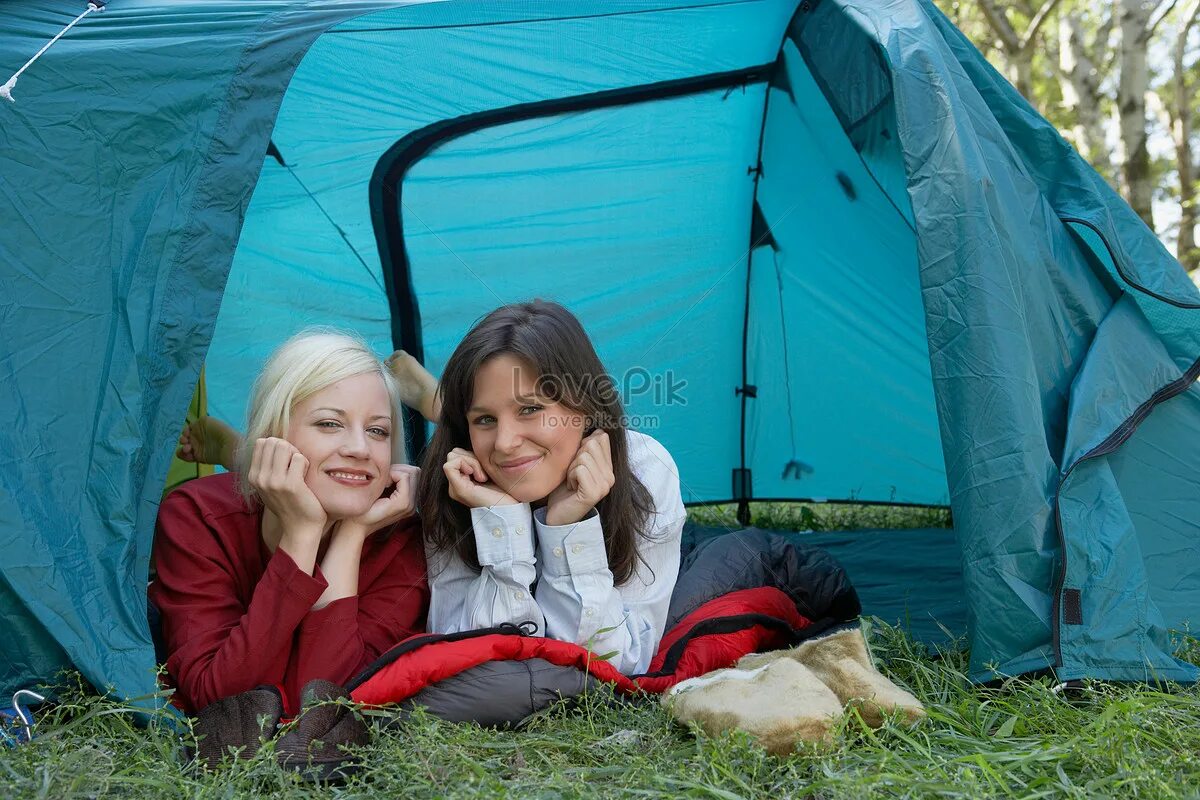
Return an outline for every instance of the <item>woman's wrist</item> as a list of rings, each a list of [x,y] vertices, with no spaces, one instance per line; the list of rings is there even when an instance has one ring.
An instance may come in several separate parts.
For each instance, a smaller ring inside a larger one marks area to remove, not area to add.
[[[340,521],[334,528],[333,536],[338,539],[359,539],[364,540],[375,531],[363,523],[352,519],[348,519]]]
[[[292,534],[300,538],[305,538],[314,536],[318,539],[322,538],[328,526],[329,520],[300,512],[293,508],[286,507],[277,511],[266,505],[267,510],[277,519],[281,530],[285,535]]]
[[[506,495],[505,497],[492,503],[473,505],[469,507],[473,510],[481,510],[486,511],[494,509],[528,505]]]
[[[569,507],[565,508],[557,507],[551,507],[546,509],[545,520],[545,525],[552,527],[575,524],[581,521],[590,515],[593,509],[592,507],[586,508],[579,508]]]
[[[280,520],[280,535],[279,542],[283,544],[287,543],[297,545],[311,545],[315,546],[319,544],[324,535],[324,526],[311,521],[301,521],[297,522],[285,520]]]
[[[314,575],[317,554],[324,531],[323,527],[310,524],[288,524],[284,523],[277,544],[277,548],[282,550],[290,556],[300,570],[309,575]]]

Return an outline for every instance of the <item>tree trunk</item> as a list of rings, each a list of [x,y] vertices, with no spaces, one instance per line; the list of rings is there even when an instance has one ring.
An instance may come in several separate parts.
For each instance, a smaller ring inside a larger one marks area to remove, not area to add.
[[[1087,161],[1098,168],[1109,167],[1111,158],[1105,138],[1101,100],[1101,77],[1089,51],[1097,47],[1104,48],[1108,42],[1098,40],[1089,48],[1086,38],[1082,15],[1076,12],[1064,15],[1059,28],[1060,41],[1059,52],[1061,72],[1061,89],[1065,106],[1074,112],[1075,123],[1070,133],[1076,148]],[[1107,31],[1102,34],[1107,40]]]
[[[1200,14],[1200,0],[1192,0],[1185,14],[1183,23],[1176,37],[1172,53],[1173,68],[1172,101],[1169,105],[1172,134],[1175,146],[1181,207],[1180,225],[1177,240],[1177,257],[1186,270],[1200,269],[1200,252],[1196,245],[1197,204],[1200,200],[1197,194],[1195,167],[1192,145],[1192,99],[1187,76],[1186,50],[1188,37]]]
[[[1122,186],[1126,199],[1138,215],[1154,230],[1152,203],[1153,188],[1147,144],[1148,132],[1146,97],[1149,90],[1148,49],[1151,16],[1157,4],[1143,0],[1120,0],[1120,80],[1118,90],[1118,108],[1123,160],[1121,174]]]
[[[1033,88],[1033,53],[1031,48],[1022,48],[1007,54],[1011,70],[1010,79],[1021,95],[1032,105],[1037,106]]]

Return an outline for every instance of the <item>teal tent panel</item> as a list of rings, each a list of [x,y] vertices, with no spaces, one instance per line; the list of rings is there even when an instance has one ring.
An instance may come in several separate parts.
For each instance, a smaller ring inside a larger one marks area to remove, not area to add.
[[[448,141],[412,167],[403,183],[403,227],[415,294],[419,301],[426,363],[436,373],[476,318],[497,305],[538,296],[562,302],[579,315],[623,396],[632,426],[663,441],[680,469],[685,502],[727,498],[737,445],[735,387],[740,377],[740,331],[742,322],[745,240],[758,138],[754,120],[761,118],[765,86],[757,85],[513,122]]]
[[[307,191],[293,170],[268,157],[252,198],[227,284],[207,360],[206,380],[209,413],[243,430],[246,423],[247,405],[255,378],[271,352],[291,335],[309,327],[327,326],[358,333],[381,357],[392,351],[390,314],[378,257],[373,253],[359,254],[349,246],[329,218],[323,205]]]
[[[299,56],[320,31],[344,18],[396,3],[313,4],[216,2],[189,6],[129,0],[85,19],[22,75],[0,123],[0,217],[6,221],[0,256],[8,296],[21,299],[5,317],[0,354],[0,407],[15,410],[16,424],[0,433],[0,573],[8,587],[2,613],[32,637],[41,628],[48,640],[0,666],[0,694],[24,685],[31,660],[44,678],[54,672],[46,666],[65,654],[95,686],[129,696],[142,696],[156,687],[144,595],[156,509],[178,431],[198,376],[242,220],[283,91]],[[0,38],[0,66],[13,72],[66,25],[77,11],[60,3],[30,2],[7,8]]]
[[[1167,680],[1192,682],[1200,678],[1200,668],[1174,657],[1170,631],[1155,598],[1145,550],[1107,458],[1095,458],[1078,464],[1065,483],[1059,509],[1063,517],[1068,567],[1066,589],[1079,591],[1080,605],[1076,618],[1069,608],[1064,609],[1059,642],[1059,677],[1067,680],[1104,674],[1107,679],[1138,681]],[[1172,579],[1195,572],[1194,565],[1178,566],[1172,570]]]
[[[1122,303],[1135,302],[1145,325],[1125,338],[1097,336],[1096,357],[1089,354],[1088,365],[1107,358],[1123,363],[1108,370],[1112,376],[1123,375],[1132,397],[1081,375],[1072,390],[1071,437],[1061,468],[1071,473],[1061,488],[1062,532],[1066,548],[1061,588],[1072,589],[1082,584],[1083,623],[1067,624],[1065,597],[1055,598],[1050,626],[1059,631],[1062,646],[1054,659],[1064,674],[1139,680],[1149,673],[1182,680],[1194,680],[1196,670],[1172,658],[1162,626],[1166,621],[1153,601],[1178,585],[1179,574],[1169,575],[1154,567],[1161,541],[1170,542],[1170,531],[1141,517],[1140,530],[1105,457],[1073,464],[1087,443],[1120,439],[1142,420],[1124,413],[1152,409],[1159,390],[1192,382],[1200,369],[1200,292],[1154,234],[1117,195],[972,47],[947,19],[926,3],[930,16],[1006,137],[1007,144],[1060,221],[1078,239],[1110,294],[1114,285],[1126,293]],[[1200,476],[1192,476],[1190,504],[1173,509],[1200,520]],[[1092,629],[1103,624],[1087,613],[1111,604],[1118,616],[1105,631]],[[1134,602],[1112,604],[1123,579],[1126,598],[1134,598],[1140,587],[1148,592]],[[1133,317],[1122,308],[1104,323],[1129,323]],[[1090,430],[1080,420],[1082,408],[1099,426]],[[1183,493],[1187,479],[1170,481]],[[1135,482],[1131,496],[1144,496]]]
[[[249,345],[238,330],[261,326],[265,311],[277,315],[294,300],[302,312],[280,327],[288,332],[304,322],[345,326],[361,331],[383,353],[391,348],[381,340],[377,312],[387,304],[381,291],[361,306],[345,302],[335,284],[326,297],[302,298],[302,269],[283,281],[289,288],[274,305],[264,296],[298,253],[289,247],[288,258],[265,257],[273,230],[296,231],[305,214],[318,205],[331,225],[314,218],[300,260],[314,267],[318,257],[334,275],[345,274],[352,258],[375,268],[379,261],[368,182],[382,155],[402,137],[427,125],[516,103],[561,98],[749,67],[772,61],[791,4],[777,2],[679,9],[669,13],[583,15],[581,18],[524,21],[468,28],[419,28],[440,23],[431,5],[362,17],[323,37],[310,49],[287,92],[272,138],[297,186],[302,184],[312,197],[293,194],[294,211],[273,193],[258,192],[252,202],[235,275],[245,275],[248,284],[230,288],[212,357],[229,369],[209,370],[213,407],[240,419],[245,389],[269,347]],[[634,336],[632,321],[619,337],[610,332],[609,314],[596,312],[593,333],[612,369],[624,376],[631,396],[632,421],[654,434],[653,427],[667,423],[659,406],[672,389],[668,382],[687,382],[661,348],[682,349],[677,341],[655,342],[657,336],[678,322],[677,334],[714,319],[704,310],[690,310],[703,297],[709,307],[725,304],[728,294],[714,289],[718,278],[736,281],[702,264],[695,275],[683,275],[668,266],[707,248],[705,255],[731,268],[743,253],[762,87],[739,88],[712,115],[719,136],[713,148],[682,158],[655,127],[666,124],[674,137],[691,145],[706,128],[683,131],[670,110],[633,110],[629,129],[599,142],[589,127],[596,118],[564,123],[575,139],[553,130],[539,148],[555,148],[563,178],[536,163],[538,153],[482,134],[473,147],[495,153],[502,161],[482,166],[490,180],[446,183],[454,192],[488,190],[486,201],[454,194],[467,207],[502,197],[484,238],[494,240],[491,266],[501,270],[503,291],[486,292],[476,301],[459,282],[456,309],[467,312],[442,319],[437,295],[417,288],[430,367],[436,375],[448,350],[441,353],[440,340],[453,345],[473,320],[501,302],[555,294],[560,300],[595,292],[595,274],[612,275],[614,261],[631,270],[663,267],[662,324],[648,326]],[[457,208],[450,223],[413,198],[420,189],[421,165],[454,152],[450,143],[437,150],[416,168],[404,186],[406,243],[416,264],[429,235],[451,270],[464,273],[464,264],[444,250],[439,237],[473,267],[479,245],[456,241],[459,234],[478,237],[477,224]],[[603,190],[568,174],[595,155],[594,146],[639,148],[642,138],[652,143],[625,164],[598,162],[589,174],[602,177]],[[525,202],[511,193],[530,190],[502,178],[522,168],[551,188],[559,210]],[[699,356],[692,356],[691,414],[698,421],[701,408],[716,413],[707,374],[695,374]],[[647,204],[654,182],[682,175],[681,189],[664,192],[656,211],[630,226],[631,215],[645,211],[627,197]],[[592,275],[588,284],[559,284],[557,264],[586,250],[579,266],[603,271]],[[728,475],[693,486],[691,499],[722,499],[728,495]],[[499,248],[507,237],[542,237],[541,252]],[[600,197],[587,197],[586,191],[626,192],[604,211]],[[709,166],[733,177],[711,184],[696,181]],[[721,318],[730,344],[737,339],[741,320]],[[708,436],[732,442],[736,434],[732,421]],[[704,199],[694,215],[683,188]],[[447,163],[474,170],[461,153]],[[710,198],[727,189],[731,200],[714,205]],[[724,390],[732,394],[736,373],[725,376]],[[341,270],[327,260],[339,253],[346,260]],[[710,461],[697,455],[687,459],[707,468]],[[657,265],[658,251],[670,253],[663,265]],[[651,221],[664,231],[643,231]]]
[[[449,28],[459,28],[459,35],[475,36],[473,28],[531,22],[568,26],[576,22],[599,18],[611,18],[619,24],[641,24],[634,16],[643,15],[656,18],[650,25],[657,28],[669,16],[680,21],[683,27],[702,31],[758,18],[766,4],[775,0],[743,0],[735,4],[725,0],[693,0],[682,6],[677,0],[490,0],[486,3],[431,1],[418,5],[404,5],[350,18],[329,30],[331,34]],[[728,6],[736,6],[730,17]]]
[[[487,25],[463,18],[464,3],[444,3],[404,8],[357,19],[320,38],[306,55],[285,97],[272,138],[298,177],[311,190],[356,251],[369,263],[379,256],[368,202],[370,177],[383,154],[402,137],[432,124],[504,107],[675,80],[772,63],[793,0],[756,0],[746,3],[700,4],[662,10],[662,3],[554,3],[506,4],[518,21],[500,19],[490,3],[478,7]],[[546,12],[542,18],[530,19],[537,8]]]
[[[949,499],[937,420],[918,271],[916,239],[907,219],[908,195],[889,196],[850,141],[790,38],[782,50],[782,74],[772,86],[763,135],[763,172],[756,195],[765,224],[752,253],[748,382],[756,387],[757,396],[748,400],[747,463],[752,468],[755,497],[855,500],[946,505]],[[881,174],[903,172],[898,142],[875,137],[873,161]]]
[[[43,626],[35,615],[26,611],[27,584],[22,581],[23,576],[19,572],[13,579],[4,574],[0,583],[0,606],[6,626],[4,647],[0,655],[0,677],[6,692],[36,685],[54,676],[71,663],[71,658],[59,643],[54,631]]]
[[[1107,460],[1138,536],[1148,575],[1151,597],[1161,612],[1167,628],[1173,631],[1189,631],[1193,636],[1200,628],[1200,524],[1197,483],[1200,465],[1200,384],[1193,384],[1190,390],[1157,406],[1127,442]]]
[[[1064,471],[1103,444],[1157,391],[1178,377],[1176,366],[1133,297],[1124,294],[1114,305],[1103,321],[1079,367],[1071,392],[1067,437],[1063,454]]]
[[[1114,256],[1127,259],[1110,245],[1111,235],[1105,236],[1097,225],[1081,218],[1071,217],[1066,224],[1083,244],[1103,275],[1135,302],[1175,363],[1175,375],[1191,369],[1200,351],[1200,293],[1194,298],[1179,297],[1185,293],[1172,290],[1174,297],[1156,294],[1153,289],[1139,283],[1130,283],[1138,277],[1125,261],[1119,263]],[[1182,266],[1173,261],[1166,267],[1173,272],[1182,272]]]
[[[1035,182],[1064,224],[1089,226],[1096,234],[1088,243],[1099,251],[1113,278],[1133,295],[1156,330],[1165,336],[1169,348],[1176,346],[1172,339],[1183,331],[1164,332],[1159,325],[1179,316],[1174,311],[1200,309],[1200,291],[1157,237],[1101,175],[1095,172],[1045,119],[984,59],[952,22],[926,0],[920,0],[931,22],[957,60],[960,68],[987,105],[987,111],[1006,136],[1006,146],[1020,159],[1022,172]],[[1199,349],[1197,313],[1184,313],[1185,336],[1194,353]]]
[[[1144,681],[1155,677],[1194,680],[1198,672],[1172,657],[1169,626],[1180,624],[1180,604],[1195,606],[1196,595],[1180,591],[1190,583],[1200,585],[1200,566],[1180,553],[1200,546],[1200,496],[1197,472],[1186,469],[1200,461],[1189,449],[1194,451],[1200,415],[1186,399],[1167,400],[1161,408],[1150,408],[1146,400],[1176,379],[1177,367],[1133,298],[1125,294],[1104,320],[1072,388],[1068,467],[1058,497],[1058,520],[1067,551],[1062,590],[1079,596],[1079,614],[1065,613],[1060,632],[1062,674],[1070,678],[1094,674],[1102,668],[1113,678]],[[1155,453],[1153,464],[1143,471],[1129,468],[1146,457],[1147,448]],[[1131,431],[1146,411],[1150,414],[1128,441],[1122,440],[1122,431]],[[1160,599],[1172,604],[1170,622],[1158,604]],[[1164,447],[1176,452],[1169,458]]]
[[[907,173],[899,145],[889,66],[879,46],[848,13],[811,13],[802,7],[793,19],[789,32],[790,45],[795,47],[808,67],[808,80],[817,84],[838,125],[849,140],[871,179],[912,228],[914,223],[907,187]],[[809,47],[813,42],[838,42],[838,46]],[[794,97],[788,80],[780,86]],[[790,60],[785,50],[784,58]]]
[[[1017,673],[1054,664],[1053,584],[1059,551],[1052,510],[1066,435],[1067,405],[1074,374],[1112,301],[1107,282],[1100,279],[1049,201],[1048,190],[1032,176],[1030,165],[997,120],[999,113],[966,69],[984,71],[986,62],[973,48],[959,46],[958,34],[945,29],[938,11],[926,2],[892,3],[884,10],[866,3],[822,4],[814,14],[846,12],[881,46],[890,70],[898,130],[909,177],[908,187],[916,222],[921,280],[942,442],[957,533],[963,550],[964,582],[972,623],[972,678]],[[1072,154],[1074,170],[1082,176],[1090,169]],[[1038,131],[1052,126],[1031,113]],[[824,44],[818,38],[807,46],[814,53]]]

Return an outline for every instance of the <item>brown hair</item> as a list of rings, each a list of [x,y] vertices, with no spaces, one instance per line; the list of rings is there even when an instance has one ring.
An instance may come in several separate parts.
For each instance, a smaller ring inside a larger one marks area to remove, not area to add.
[[[639,556],[637,540],[653,509],[650,493],[630,469],[623,407],[619,396],[578,319],[558,303],[536,300],[499,307],[480,320],[463,339],[447,362],[439,386],[442,404],[440,418],[422,464],[418,501],[426,542],[434,552],[455,551],[472,569],[480,570],[474,536],[464,535],[471,530],[470,510],[451,499],[443,466],[450,451],[456,447],[471,450],[467,413],[473,401],[475,375],[485,362],[504,353],[522,359],[537,372],[539,392],[587,417],[589,429],[608,431],[615,482],[608,495],[597,504],[610,569],[618,586],[631,579]]]

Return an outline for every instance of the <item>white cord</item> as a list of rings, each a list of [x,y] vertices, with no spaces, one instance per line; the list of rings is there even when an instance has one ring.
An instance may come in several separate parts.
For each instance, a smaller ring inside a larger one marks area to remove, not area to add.
[[[20,75],[49,49],[57,40],[89,14],[94,11],[99,12],[104,10],[104,2],[89,2],[87,9],[66,26],[48,42],[28,61],[0,87],[0,96],[11,102],[15,102],[12,92]]]

